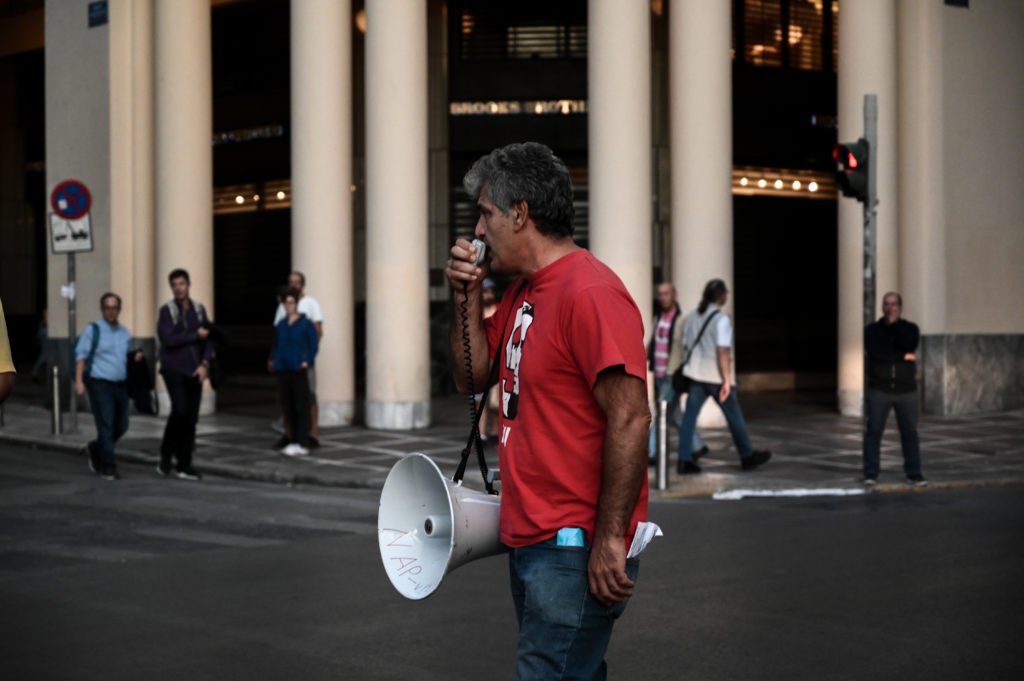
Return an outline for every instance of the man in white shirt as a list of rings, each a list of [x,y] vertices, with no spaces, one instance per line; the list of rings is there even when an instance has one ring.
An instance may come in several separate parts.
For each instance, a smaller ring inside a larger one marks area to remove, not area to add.
[[[680,431],[680,446],[677,472],[684,475],[702,472],[693,459],[691,448],[682,444],[691,442],[696,426],[697,417],[705,400],[710,396],[718,403],[726,419],[735,445],[739,453],[742,470],[751,470],[768,461],[771,456],[770,450],[753,450],[748,437],[744,419],[731,382],[731,362],[732,326],[730,318],[722,309],[727,299],[728,290],[721,279],[713,279],[706,284],[700,306],[686,317],[683,334],[683,346],[694,349],[682,372],[690,379],[690,387]]]
[[[306,281],[303,272],[293,271],[288,276],[288,289],[293,289],[299,291],[298,312],[313,322],[317,332],[317,341],[322,340],[323,315],[318,302],[313,298],[303,293]],[[311,447],[319,447],[318,436],[318,406],[315,389],[316,381],[315,366],[310,365],[306,370],[309,381],[310,397],[310,438],[309,442]],[[291,425],[285,423],[285,433],[275,446],[278,450],[291,442],[288,431]],[[274,327],[285,315],[284,304],[279,302],[274,319]]]

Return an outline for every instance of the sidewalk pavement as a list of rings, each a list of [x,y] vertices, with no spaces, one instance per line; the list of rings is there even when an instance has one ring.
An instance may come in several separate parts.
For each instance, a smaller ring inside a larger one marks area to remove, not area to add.
[[[753,496],[842,495],[1024,483],[1024,410],[952,418],[922,417],[919,426],[924,473],[930,486],[910,488],[904,481],[898,431],[891,416],[882,446],[882,475],[872,491],[860,485],[862,430],[860,419],[840,416],[821,404],[802,404],[799,395],[768,393],[741,397],[751,438],[756,448],[772,450],[772,460],[757,470],[742,472],[727,428],[701,430],[712,452],[700,460],[703,474],[683,476],[675,474],[675,431],[670,429],[667,490],[658,490],[656,469],[650,468],[651,500],[694,497],[736,499]],[[271,447],[279,437],[266,414],[221,413],[199,417],[194,464],[203,474],[290,485],[311,484],[336,487],[380,489],[392,465],[405,454],[418,451],[434,459],[446,476],[453,474],[469,434],[469,408],[463,396],[447,396],[434,399],[431,427],[409,431],[381,431],[358,426],[320,428],[320,446],[303,457],[286,457]],[[78,429],[69,433],[68,413],[64,414],[64,434],[51,433],[51,413],[33,400],[15,396],[4,403],[0,442],[40,446],[82,456],[83,475],[89,470],[80,448],[96,434],[90,413],[78,413]],[[154,475],[165,418],[132,414],[128,432],[116,448],[122,476]],[[465,484],[475,489],[483,488],[474,453],[465,472]],[[489,464],[496,467],[496,448],[493,441],[485,447]]]

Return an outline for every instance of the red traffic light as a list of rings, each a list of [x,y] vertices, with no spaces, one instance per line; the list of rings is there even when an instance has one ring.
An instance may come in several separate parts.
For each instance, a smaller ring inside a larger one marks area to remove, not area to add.
[[[843,195],[854,198],[862,202],[867,201],[869,160],[869,146],[866,140],[862,138],[854,142],[837,144],[833,149],[832,157],[837,165],[837,183]]]
[[[836,163],[841,165],[845,169],[857,169],[860,163],[855,152],[848,148],[847,144],[839,144],[834,147],[832,154],[833,159]]]

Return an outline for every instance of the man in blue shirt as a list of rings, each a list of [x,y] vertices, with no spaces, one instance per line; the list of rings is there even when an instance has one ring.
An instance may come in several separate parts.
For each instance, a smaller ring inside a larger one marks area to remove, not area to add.
[[[126,362],[132,343],[130,331],[118,322],[122,299],[117,294],[107,292],[101,298],[100,304],[103,320],[87,325],[75,346],[75,389],[78,396],[87,392],[97,431],[97,437],[83,448],[88,457],[90,470],[108,480],[118,479],[114,453],[115,442],[127,431],[129,405],[126,387]],[[135,354],[136,361],[142,356],[140,352]]]

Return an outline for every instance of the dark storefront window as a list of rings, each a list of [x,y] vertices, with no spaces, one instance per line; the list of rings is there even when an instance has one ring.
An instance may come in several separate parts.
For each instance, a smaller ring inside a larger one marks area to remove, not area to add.
[[[740,57],[745,65],[760,67],[787,68],[806,71],[836,71],[836,34],[838,7],[838,0],[734,0],[733,58]]]

